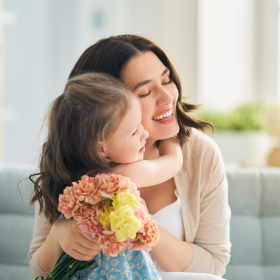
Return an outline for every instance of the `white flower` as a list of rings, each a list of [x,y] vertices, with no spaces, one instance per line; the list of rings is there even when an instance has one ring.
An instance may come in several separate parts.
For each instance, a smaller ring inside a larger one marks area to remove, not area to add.
[[[142,268],[142,265],[140,263],[136,266],[140,269]]]
[[[111,264],[114,266],[117,266],[119,264],[119,260],[115,259],[116,260],[112,260]]]
[[[129,267],[130,269],[134,268],[134,264],[130,264]]]

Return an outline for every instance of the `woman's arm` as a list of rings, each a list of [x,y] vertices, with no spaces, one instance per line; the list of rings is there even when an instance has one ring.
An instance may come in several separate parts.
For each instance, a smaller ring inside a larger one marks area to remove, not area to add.
[[[135,183],[138,188],[150,186],[154,185],[159,184],[166,181],[171,178],[178,173],[182,166],[183,160],[182,156],[182,152],[178,140],[175,138],[169,138],[171,139],[161,140],[159,144],[159,151],[160,157],[150,160],[142,160],[134,163],[128,164],[123,164],[118,166],[114,168],[113,172],[125,176],[130,177],[133,182]]]
[[[159,264],[165,271],[172,272],[181,272],[185,270],[191,263],[193,259],[193,254],[194,256],[192,245],[189,243],[181,240],[177,238],[167,231],[160,227],[159,226],[160,237],[159,241],[155,247],[152,247],[152,252],[151,250],[150,254],[154,260],[155,258]]]

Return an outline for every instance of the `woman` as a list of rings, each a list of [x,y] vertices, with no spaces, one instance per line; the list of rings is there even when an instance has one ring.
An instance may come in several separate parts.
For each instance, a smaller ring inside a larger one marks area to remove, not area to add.
[[[183,103],[180,79],[174,67],[164,52],[154,43],[142,37],[131,35],[120,35],[101,40],[86,50],[79,59],[71,72],[70,77],[87,72],[104,72],[118,78],[139,97],[142,108],[142,124],[149,134],[146,145],[145,159],[152,159],[158,157],[157,141],[177,135],[182,147],[184,162],[182,170],[173,178],[159,185],[140,190],[141,196],[144,200],[150,213],[157,222],[160,230],[160,240],[156,247],[152,250],[151,255],[159,271],[204,273],[222,276],[230,257],[229,226],[230,213],[227,197],[227,184],[225,174],[225,170],[219,149],[210,138],[197,130],[211,129],[211,124],[191,118],[187,113],[197,108],[195,105]],[[95,239],[81,233],[73,221],[63,220],[51,226],[42,213],[39,216],[39,208],[36,204],[36,223],[42,226],[34,228],[34,235],[29,255],[29,259],[33,275],[38,275],[44,271],[50,271],[63,250],[74,258],[81,260],[90,260],[101,251]],[[50,240],[55,241],[57,246],[49,248]]]

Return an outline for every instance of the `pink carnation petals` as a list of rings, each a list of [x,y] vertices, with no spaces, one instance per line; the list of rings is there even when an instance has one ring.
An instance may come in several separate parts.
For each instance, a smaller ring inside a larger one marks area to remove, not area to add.
[[[159,233],[156,221],[155,221],[151,219],[144,225],[144,232],[142,233],[137,234],[137,237],[144,245],[143,249],[146,251],[150,251],[152,246],[155,246],[159,239]]]
[[[102,212],[104,203],[103,202],[99,202],[93,205],[83,202],[78,202],[75,206],[72,212],[73,216],[73,217],[76,221],[78,225],[79,224],[83,222],[88,223],[92,223],[96,225],[99,223],[99,220],[101,212]]]
[[[84,175],[78,182],[73,182],[73,186],[67,187],[64,190],[63,194],[59,195],[59,202],[58,211],[64,214],[65,218],[69,219],[73,217],[82,231],[91,235],[92,237],[99,236],[98,241],[103,252],[108,256],[117,256],[119,252],[124,252],[129,246],[129,250],[143,250],[150,251],[152,246],[156,244],[159,238],[159,232],[155,221],[151,220],[149,215],[144,206],[140,204],[134,211],[135,217],[141,221],[141,227],[138,231],[136,239],[128,239],[122,243],[118,241],[114,232],[110,230],[104,230],[103,226],[100,221],[100,216],[104,209],[105,205],[113,195],[125,193],[129,189],[133,195],[140,199],[140,193],[130,178],[114,174],[99,174],[94,177],[95,178]]]
[[[79,228],[84,232],[90,234],[91,234],[92,238],[96,237],[97,234],[99,236],[102,235],[102,231],[104,230],[102,224],[100,223],[96,225],[92,223],[90,224],[83,222],[80,225],[79,223]]]
[[[99,181],[94,178],[84,175],[78,183],[74,182],[73,181],[74,191],[75,197],[80,201],[84,201],[87,203],[94,204],[100,201],[101,200],[98,194],[98,182]]]
[[[98,179],[99,179],[98,186],[99,186],[99,190],[98,192],[100,197],[107,198],[112,198],[113,194],[116,193],[123,193],[129,188],[130,184],[134,184],[130,181],[130,178],[119,175],[111,174],[101,174],[94,177]]]
[[[61,195],[59,195],[59,204],[58,211],[64,214],[64,215],[66,219],[70,219],[72,216],[72,211],[76,204],[76,200],[74,196],[74,188],[72,185],[71,187],[67,187],[64,189],[64,193]]]
[[[124,252],[127,248],[127,246],[128,242],[119,242],[116,237],[114,233],[115,232],[107,231],[103,231],[103,235],[100,236],[98,240],[99,243],[102,249],[102,250],[106,256],[116,257],[117,256],[119,252]]]
[[[139,228],[138,232],[143,232],[144,230],[144,226],[150,219],[146,210],[143,206],[144,205],[139,204],[139,205],[135,210],[134,215],[140,220],[141,220],[142,225],[140,229]]]

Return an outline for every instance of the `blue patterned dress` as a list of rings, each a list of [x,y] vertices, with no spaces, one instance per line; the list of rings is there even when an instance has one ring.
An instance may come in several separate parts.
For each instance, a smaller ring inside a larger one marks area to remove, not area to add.
[[[161,279],[161,278],[152,261],[150,257],[149,253],[143,250],[137,251],[131,251],[126,250],[125,252],[119,253],[117,257],[108,257],[102,252],[94,257],[95,261],[92,265],[85,269],[78,271],[77,273],[78,279],[74,275],[71,280],[81,279],[79,280],[122,280],[120,279],[129,280],[139,279],[144,280],[152,280]]]

